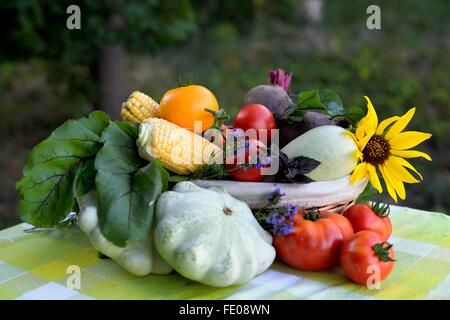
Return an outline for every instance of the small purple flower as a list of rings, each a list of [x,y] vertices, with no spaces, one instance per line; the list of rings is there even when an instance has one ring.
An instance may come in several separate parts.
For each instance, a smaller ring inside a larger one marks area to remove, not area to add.
[[[278,212],[274,212],[273,214],[266,219],[266,222],[271,225],[276,226],[284,222],[286,217]]]
[[[273,230],[273,234],[277,236],[281,236],[288,235],[293,232],[294,228],[294,225],[292,221],[290,221],[285,223],[276,225]]]
[[[285,193],[282,193],[280,187],[277,186],[270,194],[268,198],[268,199],[271,204],[275,204],[279,202],[281,198],[282,197],[286,195]]]
[[[291,219],[293,218],[298,211],[299,210],[299,206],[297,205],[287,204],[286,209],[286,215]]]
[[[260,162],[259,161],[254,165],[256,169],[257,167],[259,169],[264,167],[264,165]]]
[[[262,157],[261,159],[261,163],[266,166],[270,165],[272,163],[272,159],[270,155],[269,155],[265,157]]]

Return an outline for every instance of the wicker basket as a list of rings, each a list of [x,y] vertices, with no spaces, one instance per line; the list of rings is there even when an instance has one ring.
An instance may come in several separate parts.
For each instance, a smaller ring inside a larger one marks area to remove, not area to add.
[[[194,180],[192,182],[201,187],[219,187],[225,189],[229,194],[238,199],[247,203],[253,209],[258,209],[267,206],[269,194],[278,186],[285,194],[277,206],[283,206],[289,203],[296,204],[305,209],[312,208],[326,209],[334,212],[341,213],[356,200],[363,191],[369,181],[362,179],[351,185],[348,176],[342,178],[334,180],[315,182],[307,184],[287,183],[247,182],[242,182],[219,180]]]

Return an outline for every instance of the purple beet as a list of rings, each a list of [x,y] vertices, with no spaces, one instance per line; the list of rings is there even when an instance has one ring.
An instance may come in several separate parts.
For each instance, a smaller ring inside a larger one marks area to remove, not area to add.
[[[244,105],[253,104],[261,104],[267,107],[274,114],[275,118],[280,118],[284,113],[291,100],[285,90],[281,87],[277,85],[260,85],[251,89],[247,94],[244,99]]]

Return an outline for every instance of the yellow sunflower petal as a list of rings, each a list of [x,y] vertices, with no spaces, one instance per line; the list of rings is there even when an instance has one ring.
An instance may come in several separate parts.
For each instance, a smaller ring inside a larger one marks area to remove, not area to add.
[[[428,133],[426,133],[415,131],[407,131],[399,134],[395,137],[388,141],[392,149],[400,150],[404,150],[412,148],[416,146],[422,142],[430,138],[432,135]]]
[[[367,96],[363,96],[367,101],[367,105],[368,111],[366,116],[360,120],[356,132],[356,136],[358,140],[362,140],[366,135],[370,135],[371,136],[375,133],[378,125],[378,118],[375,110],[370,100]]]
[[[405,158],[413,158],[422,157],[430,161],[432,160],[430,156],[427,154],[423,152],[415,150],[397,150],[393,149],[389,152],[394,155]]]
[[[398,119],[396,123],[392,126],[386,134],[385,137],[388,141],[389,140],[397,136],[408,124],[412,118],[415,112],[415,108],[411,108],[411,109]]]
[[[403,200],[406,198],[406,193],[402,179],[398,176],[398,171],[394,170],[397,168],[393,164],[391,160],[391,158],[390,158],[386,160],[384,164],[383,164],[385,168],[385,172],[389,177],[389,178],[394,185],[395,190],[400,198]]]
[[[355,168],[350,178],[350,182],[352,185],[357,181],[361,179],[366,175],[367,171],[367,163],[363,163],[365,162],[358,164]]]
[[[393,116],[395,117],[391,117],[382,121],[379,125],[376,132],[377,135],[382,135],[387,127],[393,123],[394,122],[398,120],[400,118],[397,116]]]
[[[357,150],[354,154],[355,155],[353,155],[356,162],[362,161],[363,159],[363,153],[361,151]]]
[[[419,176],[422,181],[423,179],[423,178],[421,174],[416,170],[414,166],[413,166],[406,160],[402,158],[395,156],[390,156],[389,159],[393,158],[393,162],[394,161],[402,166],[407,168],[413,171]]]
[[[344,134],[352,139],[356,146],[358,146],[358,150],[354,153],[353,158],[354,156],[355,161],[363,160],[363,155],[359,148],[358,141],[356,137],[352,132],[348,131],[347,130]]]
[[[382,193],[382,187],[378,176],[376,172],[376,168],[372,165],[371,164],[367,164],[367,169],[369,173],[369,176],[370,182],[375,189],[380,193]]]
[[[373,136],[373,134],[369,134],[367,135],[362,139],[358,141],[357,145],[359,149],[360,150],[364,150],[364,149],[369,141]]]
[[[400,179],[404,182],[409,183],[417,183],[420,181],[414,177],[409,171],[404,168],[402,164],[404,163],[401,158],[395,156],[391,156],[390,158],[389,156],[389,163],[395,176],[399,179]]]
[[[382,175],[385,181],[386,186],[389,194],[394,200],[396,203],[397,201],[397,195],[395,189],[394,184],[391,179],[389,175],[386,171],[386,167],[385,169],[384,165],[380,165],[379,168]]]
[[[358,140],[355,135],[356,134],[354,134],[350,131],[345,131],[345,133],[344,134],[353,140],[356,145],[358,145]]]

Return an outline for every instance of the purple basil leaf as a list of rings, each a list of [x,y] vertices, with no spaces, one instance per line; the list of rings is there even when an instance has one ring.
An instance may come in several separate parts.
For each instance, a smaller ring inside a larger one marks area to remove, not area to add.
[[[314,159],[306,157],[300,156],[295,158],[294,158],[288,162],[288,169],[292,177],[294,177],[299,174],[305,174],[309,173],[319,166],[320,162]]]
[[[310,183],[316,181],[302,174],[298,174],[291,179],[292,182],[301,183]]]

